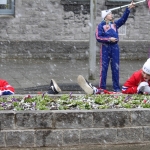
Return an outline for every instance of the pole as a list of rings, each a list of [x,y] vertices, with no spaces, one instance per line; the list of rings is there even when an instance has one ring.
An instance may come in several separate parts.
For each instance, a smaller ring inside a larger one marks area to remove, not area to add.
[[[97,0],[90,0],[90,35],[89,50],[89,65],[88,69],[89,75],[89,80],[95,80],[96,66],[96,40],[95,36],[96,22],[97,8],[96,10]]]
[[[123,8],[129,6],[131,4],[126,4],[128,5],[125,5],[118,7],[110,9],[111,11]],[[137,4],[147,1],[145,0],[141,0],[143,1],[139,1],[132,4]]]

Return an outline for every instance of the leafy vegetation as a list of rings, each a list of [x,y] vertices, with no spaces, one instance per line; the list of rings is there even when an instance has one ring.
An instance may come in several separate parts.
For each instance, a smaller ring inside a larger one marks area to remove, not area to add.
[[[16,111],[23,110],[83,110],[102,109],[106,109],[133,108],[150,108],[150,95],[137,95],[139,94],[131,95],[123,95],[125,94],[117,95],[109,95],[105,94],[97,95],[84,95],[74,96],[71,94],[64,94],[60,96],[53,96],[45,94],[40,94],[42,95],[37,95],[33,96],[29,95],[25,96],[1,96],[0,99],[0,110],[18,110]]]

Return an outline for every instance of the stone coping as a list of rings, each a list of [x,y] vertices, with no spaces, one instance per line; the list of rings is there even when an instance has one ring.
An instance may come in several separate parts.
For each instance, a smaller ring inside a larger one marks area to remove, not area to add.
[[[66,60],[75,59],[77,60],[88,59],[89,57],[86,52],[87,51],[89,50],[89,42],[88,40],[84,40],[78,41],[80,40],[75,40],[69,41],[71,40],[53,41],[40,41],[36,40],[38,41],[1,41],[0,48],[2,52],[0,55],[0,58],[4,58],[7,59],[11,58],[18,59],[32,59],[39,59],[51,58],[61,60],[59,59]],[[148,40],[122,40],[124,41],[119,41],[120,51],[120,59],[143,59],[147,58],[149,47],[150,44]],[[99,43],[97,43],[97,49],[96,47],[97,54],[97,58],[99,58]]]
[[[109,146],[112,145],[116,146],[121,145],[125,145],[132,144],[130,145],[139,144],[143,144],[145,145],[150,144],[150,109],[146,109],[115,109],[93,110],[59,110],[37,111],[0,111],[0,125],[1,129],[0,134],[0,148],[14,148],[12,147],[21,148],[40,148],[38,147],[49,148],[78,147],[84,147],[88,145],[90,146],[94,145],[99,147],[103,145]]]

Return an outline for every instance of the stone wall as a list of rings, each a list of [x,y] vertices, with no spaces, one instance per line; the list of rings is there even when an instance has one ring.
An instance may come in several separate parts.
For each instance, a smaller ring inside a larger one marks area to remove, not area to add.
[[[119,110],[110,109],[112,110],[107,110],[75,111],[20,111],[0,111],[0,125],[1,129],[0,134],[0,148],[28,148],[26,147],[32,148],[39,147],[60,148],[66,147],[85,146],[92,145],[101,147],[106,146],[115,145],[142,144],[150,144],[150,109],[129,109]]]
[[[88,58],[89,41],[90,17],[89,12],[83,13],[84,7],[77,13],[70,11],[66,11],[62,2],[62,0],[15,0],[15,16],[6,16],[0,15],[0,58],[8,58],[17,57],[26,58],[49,57],[58,58],[58,52],[61,58],[70,59],[72,55],[77,59]],[[149,52],[150,46],[150,32],[149,28],[150,24],[150,13],[147,6],[146,2],[141,4],[140,4],[132,11],[128,20],[126,24],[123,29],[123,34],[120,30],[120,38],[121,54],[121,58],[130,58],[127,56],[135,56],[135,58],[147,58]],[[101,10],[111,8],[105,5],[105,0],[97,0],[97,16],[96,25],[102,20],[101,15]],[[120,17],[124,10],[117,10],[113,12],[116,19]],[[99,56],[99,45],[97,48],[97,56]],[[39,55],[34,52],[39,51]],[[67,53],[63,53],[65,49]],[[116,7],[114,4],[112,7]],[[75,51],[76,55],[74,55]]]
[[[45,58],[53,60],[54,59],[68,59],[66,60],[76,59],[80,60],[89,58],[89,42],[85,41],[10,41],[2,41],[0,45],[0,50],[1,50],[0,54],[0,58],[9,59],[9,58],[20,59],[24,58],[24,59],[29,58],[33,58],[35,59],[40,58]],[[120,58],[123,59],[144,59],[150,56],[150,42],[148,41],[120,41],[119,46],[120,44]],[[99,59],[100,45],[101,44],[97,43],[97,59]]]

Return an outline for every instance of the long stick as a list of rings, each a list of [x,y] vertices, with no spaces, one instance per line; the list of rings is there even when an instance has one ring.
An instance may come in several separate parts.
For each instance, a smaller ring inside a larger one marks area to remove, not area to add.
[[[112,10],[110,11],[120,9],[130,5],[131,4],[126,4],[128,5],[125,5],[118,7],[110,9],[108,10]],[[135,3],[132,4],[136,4],[144,2],[147,0],[143,0]]]

